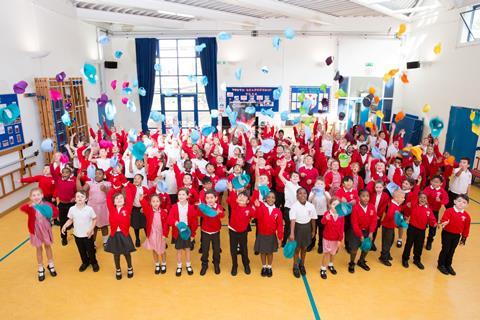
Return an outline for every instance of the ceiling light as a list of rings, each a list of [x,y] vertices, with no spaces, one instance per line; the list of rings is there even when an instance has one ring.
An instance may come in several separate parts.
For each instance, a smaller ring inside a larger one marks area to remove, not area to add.
[[[158,13],[163,14],[175,16],[189,18],[194,18],[194,16],[193,15],[185,14],[176,13],[168,11],[158,10],[157,11]]]

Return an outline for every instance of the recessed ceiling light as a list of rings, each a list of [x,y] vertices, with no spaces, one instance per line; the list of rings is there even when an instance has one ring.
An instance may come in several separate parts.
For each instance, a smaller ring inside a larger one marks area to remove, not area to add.
[[[183,14],[167,11],[161,10],[157,10],[158,13],[163,14],[176,16],[188,18],[194,18],[194,16],[192,15],[187,14]]]

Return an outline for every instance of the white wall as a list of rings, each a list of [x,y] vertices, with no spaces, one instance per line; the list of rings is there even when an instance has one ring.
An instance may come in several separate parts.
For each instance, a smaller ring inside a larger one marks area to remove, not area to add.
[[[458,44],[460,23],[459,10],[453,10],[428,19],[421,20],[411,26],[411,33],[408,37],[404,52],[407,61],[427,61],[431,64],[423,66],[419,69],[409,70],[410,84],[404,88],[402,96],[402,104],[405,110],[421,116],[421,109],[426,102],[432,106],[429,117],[439,116],[445,122],[445,127],[440,137],[441,146],[444,145],[447,130],[450,108],[452,106],[461,106],[475,108],[480,108],[480,99],[479,94],[480,86],[479,82],[480,66],[480,44],[463,46]],[[432,50],[437,42],[442,42],[442,52],[437,57]],[[428,121],[426,121],[424,134],[429,132]]]
[[[0,41],[2,45],[0,52],[1,69],[0,94],[10,94],[14,83],[21,80],[27,81],[29,85],[26,92],[35,92],[33,77],[51,77],[64,70],[67,76],[80,76],[80,71],[85,61],[97,59],[96,34],[96,28],[80,21],[75,18],[74,13],[63,1],[51,0],[50,4],[55,11],[40,6],[30,0],[0,1]],[[26,153],[29,154],[38,148],[42,139],[39,116],[35,98],[25,98],[21,95],[18,95],[25,141],[33,140],[34,146]],[[1,200],[0,212],[26,198],[28,187]],[[50,55],[42,59],[31,59],[27,51],[37,51],[44,50],[50,51]],[[98,87],[86,84],[86,96],[98,96]],[[36,160],[37,164],[34,168],[35,173],[41,172],[44,157],[39,156]],[[18,159],[16,151],[14,154],[1,157],[0,162],[8,162]],[[88,111],[88,118],[96,120],[96,108],[91,105]],[[10,167],[0,171],[0,174],[10,170],[15,167]]]

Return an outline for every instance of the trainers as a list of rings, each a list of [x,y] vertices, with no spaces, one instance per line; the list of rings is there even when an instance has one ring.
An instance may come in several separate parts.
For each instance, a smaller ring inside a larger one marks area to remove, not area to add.
[[[402,246],[402,240],[397,240],[396,246],[397,248],[401,248]]]
[[[48,269],[50,274],[52,277],[56,277],[57,275],[57,273],[54,267],[47,266]]]
[[[272,268],[267,268],[267,275],[266,273],[267,277],[272,277],[273,275],[273,273]]]
[[[127,276],[128,278],[132,278],[134,275],[133,268],[128,268],[127,272]]]
[[[353,262],[349,262],[348,266],[348,270],[350,273],[354,273],[355,271],[355,263]]]
[[[244,266],[244,268],[245,274],[249,275],[251,272],[250,266],[248,265]]]
[[[305,265],[300,264],[302,265],[299,265],[299,269],[302,276],[305,276],[306,274],[306,270],[304,266]]]
[[[82,263],[80,267],[79,268],[79,272],[83,272],[88,268],[89,264]]]
[[[194,271],[193,273],[193,268],[190,266],[186,266],[187,274],[191,276],[192,274],[193,276]]]
[[[413,263],[421,270],[425,269],[424,268],[424,265],[419,261],[414,261]]]
[[[402,266],[406,268],[409,268],[409,265],[408,260],[402,260]]]
[[[117,269],[116,272],[116,278],[117,280],[121,280],[122,278],[122,274],[121,269]]]
[[[267,269],[268,268],[262,267],[261,271],[261,275],[262,277],[266,277],[267,275]]]
[[[370,271],[370,267],[366,264],[366,261],[359,261],[358,260],[357,265],[366,271]]]
[[[41,271],[39,269],[38,274],[38,279],[40,282],[45,280],[45,270],[43,267]]]
[[[320,271],[320,275],[322,279],[327,279],[327,274],[326,270],[321,269]]]
[[[232,266],[231,273],[232,276],[236,276],[237,274],[237,266]]]
[[[456,274],[456,273],[452,267],[451,266],[447,266],[446,268],[449,274],[455,276]]]
[[[437,268],[441,273],[445,275],[449,275],[450,274],[448,270],[445,266],[440,265],[438,266],[437,267]]]
[[[335,270],[334,266],[328,266],[329,271],[334,275],[338,274],[337,273],[336,268]]]
[[[176,276],[179,277],[181,276],[182,272],[182,268],[181,267],[177,267],[176,272]]]
[[[92,268],[94,272],[98,272],[100,269],[99,265],[98,264],[94,264],[93,263]]]
[[[214,270],[215,274],[218,274],[216,275],[220,274],[221,270],[220,271],[220,266],[219,264],[215,264],[214,266]]]
[[[432,242],[428,241],[427,242],[425,248],[425,249],[429,251],[430,250],[432,249]]]
[[[293,268],[293,274],[296,278],[300,278],[300,271],[298,267],[297,266]]]
[[[205,275],[208,268],[208,266],[206,265],[202,265],[200,273],[201,276],[204,276]]]

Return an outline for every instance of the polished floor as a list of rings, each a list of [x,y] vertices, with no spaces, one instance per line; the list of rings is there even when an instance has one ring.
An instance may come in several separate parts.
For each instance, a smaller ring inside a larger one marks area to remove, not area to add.
[[[368,273],[358,268],[353,275],[347,272],[347,253],[342,249],[337,256],[336,267],[339,272],[335,277],[329,274],[327,280],[321,279],[319,273],[321,256],[315,252],[308,253],[306,261],[307,273],[306,279],[314,299],[309,299],[304,281],[294,278],[291,272],[291,260],[286,260],[279,251],[274,258],[272,278],[261,278],[259,257],[253,254],[254,234],[250,234],[249,241],[252,275],[246,276],[241,268],[237,277],[230,276],[231,261],[228,252],[228,233],[226,228],[222,228],[222,274],[214,275],[212,266],[204,277],[200,277],[200,257],[196,248],[192,259],[195,275],[189,276],[185,273],[179,278],[175,277],[175,252],[171,246],[167,251],[168,259],[168,269],[165,275],[154,275],[151,252],[141,248],[133,254],[135,278],[117,281],[114,276],[113,257],[99,248],[97,256],[102,270],[96,274],[90,268],[83,273],[78,272],[80,261],[72,235],[67,247],[60,246],[58,227],[54,227],[55,240],[54,255],[58,276],[52,279],[48,274],[44,283],[37,282],[35,252],[28,242],[21,245],[28,237],[25,215],[16,209],[0,218],[0,260],[0,308],[2,319],[187,319],[262,319],[315,319],[311,301],[313,300],[322,319],[480,319],[480,273],[477,273],[480,261],[480,202],[480,189],[474,187],[471,192],[472,201],[468,210],[472,217],[471,235],[466,246],[458,248],[453,262],[458,276],[445,276],[436,270],[436,261],[440,247],[440,239],[436,238],[432,251],[424,251],[423,260],[427,269],[420,271],[412,264],[408,270],[402,267],[400,261],[401,249],[393,248],[392,253],[394,260],[391,269],[378,263],[378,252],[371,252],[367,258],[372,270]],[[122,260],[124,274],[127,268]]]

